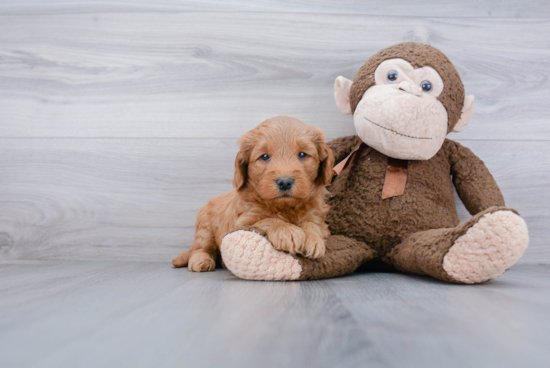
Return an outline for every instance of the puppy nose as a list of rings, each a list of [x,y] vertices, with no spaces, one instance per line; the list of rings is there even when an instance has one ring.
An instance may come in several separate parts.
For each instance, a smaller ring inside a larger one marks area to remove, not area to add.
[[[293,185],[294,181],[294,179],[287,177],[281,177],[276,180],[276,183],[278,187],[281,191],[287,191],[291,189]]]
[[[399,85],[399,89],[409,93],[417,96],[421,96],[422,92],[422,89],[418,86],[416,86],[411,83],[407,81],[402,81]]]

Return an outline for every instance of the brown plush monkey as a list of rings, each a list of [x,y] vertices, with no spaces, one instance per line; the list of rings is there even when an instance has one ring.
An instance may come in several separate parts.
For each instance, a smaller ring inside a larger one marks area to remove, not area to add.
[[[332,195],[327,220],[332,236],[327,240],[327,255],[314,261],[275,250],[262,232],[251,228],[237,229],[225,236],[221,247],[222,257],[228,269],[241,278],[263,280],[300,280],[332,277],[354,272],[358,267],[382,262],[402,272],[431,276],[445,281],[457,283],[481,283],[495,278],[517,262],[528,245],[529,239],[526,224],[516,211],[506,207],[500,190],[484,163],[467,148],[444,137],[451,131],[461,131],[469,122],[473,109],[473,96],[465,96],[464,87],[456,69],[444,54],[431,46],[414,43],[403,43],[386,48],[373,56],[360,68],[353,82],[342,77],[336,79],[334,92],[337,105],[344,114],[352,114],[357,135],[337,139],[329,143],[337,163],[335,170],[338,174],[329,189]],[[453,184],[466,207],[473,217],[463,223],[459,223],[453,196]]]

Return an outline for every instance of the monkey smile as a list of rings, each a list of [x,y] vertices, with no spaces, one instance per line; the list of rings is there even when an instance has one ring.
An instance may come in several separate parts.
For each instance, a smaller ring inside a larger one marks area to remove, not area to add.
[[[385,127],[370,120],[365,117],[364,118],[364,119],[373,124],[381,128],[392,132],[401,136],[402,136],[415,139],[426,139],[430,140],[433,138],[429,137],[417,137],[400,133],[389,128]]]

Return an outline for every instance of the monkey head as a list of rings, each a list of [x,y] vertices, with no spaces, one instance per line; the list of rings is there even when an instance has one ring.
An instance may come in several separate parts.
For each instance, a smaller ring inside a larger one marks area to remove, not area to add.
[[[386,155],[393,158],[409,160],[428,160],[439,151],[448,133],[452,131],[458,132],[464,129],[472,116],[474,96],[465,96],[464,87],[458,73],[453,65],[443,53],[429,45],[408,42],[392,46],[381,51],[373,56],[360,68],[353,81],[340,76],[335,81],[335,100],[340,111],[345,114],[352,114],[357,135],[368,145]]]

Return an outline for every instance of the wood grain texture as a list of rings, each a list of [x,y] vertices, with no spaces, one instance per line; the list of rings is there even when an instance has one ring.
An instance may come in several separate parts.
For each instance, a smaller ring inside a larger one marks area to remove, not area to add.
[[[550,326],[550,266],[515,266],[497,280],[481,285],[450,285],[427,278],[396,274],[366,273],[328,280],[304,282],[253,282],[240,280],[225,270],[202,274],[195,274],[160,263],[130,262],[17,262],[0,264],[0,366],[5,367],[223,367],[411,367],[474,367],[501,368],[516,367],[545,368],[550,358],[548,349]]]
[[[509,204],[522,212],[531,230],[531,246],[521,262],[550,263],[549,193],[550,180],[546,164],[550,149],[550,37],[549,1],[465,1],[435,5],[434,0],[372,2],[346,0],[337,2],[203,1],[141,1],[113,0],[105,2],[66,0],[46,3],[35,0],[1,1],[0,6],[0,259],[44,259],[147,260],[166,261],[192,243],[195,214],[210,197],[230,190],[236,138],[268,117],[283,114],[298,117],[308,124],[320,126],[333,138],[354,133],[351,117],[341,115],[334,105],[332,84],[338,74],[351,78],[370,55],[387,46],[402,41],[428,42],[448,54],[461,73],[468,92],[476,96],[476,109],[471,125],[460,135],[452,134],[486,160],[503,190]],[[461,219],[469,218],[460,205]]]
[[[65,0],[48,3],[38,0],[4,0],[0,5],[0,13],[5,15],[94,13],[99,12],[172,12],[209,10],[214,11],[269,12],[330,13],[405,16],[452,17],[501,17],[524,18],[540,18],[550,16],[550,2],[546,0],[529,1],[513,0],[496,1],[492,0],[473,0],[451,1],[423,0],[411,2],[400,0],[387,0],[382,2],[374,0],[340,0],[336,2],[328,0],[295,0],[291,1],[253,0],[224,1],[216,0],[205,1],[195,0],[158,1],[144,0],[111,0],[107,2],[96,2],[88,0]]]
[[[0,259],[51,259],[55,260],[100,259],[167,261],[192,243],[196,213],[212,197],[232,189],[233,162],[238,148],[234,140],[211,139],[0,139]],[[550,174],[547,169],[547,159],[550,155],[550,145],[546,142],[461,141],[484,160],[501,187],[508,205],[519,210],[528,223],[532,243],[520,263],[550,263],[550,248],[548,244],[548,231],[550,199]],[[461,219],[470,218],[462,204],[457,200]]]
[[[43,259],[72,259],[77,254],[85,259],[117,259],[168,260],[185,246],[190,246],[193,238],[195,215],[208,199],[232,189],[233,161],[238,149],[234,141],[217,140],[79,139],[62,139],[40,140],[8,139],[3,141],[0,175],[2,203],[0,207],[1,216],[2,252],[4,258]]]
[[[464,139],[550,140],[550,132],[548,100],[550,96],[550,19],[502,19],[405,17],[341,14],[218,12],[156,13],[152,12],[4,16],[0,23],[0,110],[2,114],[0,137],[145,137],[236,138],[266,118],[278,115],[289,115],[321,127],[331,136],[351,134],[353,130],[350,118],[339,113],[333,100],[333,83],[336,76],[341,75],[351,78],[368,57],[384,47],[403,41],[414,41],[432,44],[447,54],[461,73],[468,92],[476,96],[476,111],[470,127],[460,136]]]

